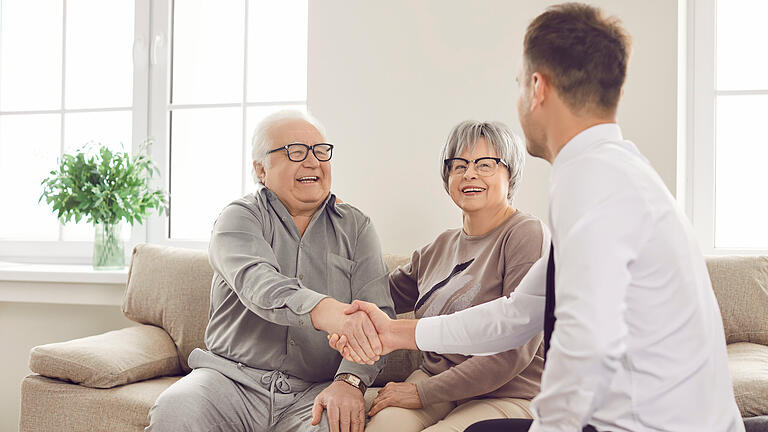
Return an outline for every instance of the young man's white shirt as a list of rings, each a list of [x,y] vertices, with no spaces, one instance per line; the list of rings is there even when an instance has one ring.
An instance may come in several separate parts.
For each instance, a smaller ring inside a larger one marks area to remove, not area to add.
[[[568,142],[558,154],[552,167],[549,220],[555,251],[556,322],[542,380],[542,390],[531,405],[536,418],[530,431],[576,431],[588,423],[602,431],[745,431],[733,394],[721,317],[701,251],[686,218],[656,172],[631,142],[624,140],[617,124],[602,124],[584,130]],[[481,355],[503,351],[523,344],[543,329],[547,254],[533,266],[512,295],[455,314],[421,319],[416,328],[416,344],[424,351]]]

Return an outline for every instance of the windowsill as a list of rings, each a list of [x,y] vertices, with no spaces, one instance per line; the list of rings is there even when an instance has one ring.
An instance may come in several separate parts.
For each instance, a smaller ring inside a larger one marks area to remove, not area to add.
[[[94,270],[91,265],[45,264],[36,264],[0,262],[0,302],[20,302],[66,304],[103,305],[120,305],[127,280],[128,269],[101,271]]]

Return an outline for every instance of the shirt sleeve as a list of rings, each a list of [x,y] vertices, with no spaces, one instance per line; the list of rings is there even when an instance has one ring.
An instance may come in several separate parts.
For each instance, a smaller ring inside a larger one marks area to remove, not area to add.
[[[569,176],[569,182],[553,189],[551,212],[555,241],[556,285],[555,324],[542,381],[542,391],[532,404],[536,419],[530,431],[580,431],[600,405],[626,351],[625,338],[629,330],[624,318],[627,290],[630,280],[630,266],[648,237],[654,216],[642,193],[626,174],[605,164],[585,162],[579,164],[580,175]]]
[[[516,289],[508,297],[504,297],[451,314],[418,319],[415,336],[416,342],[420,350],[441,353],[455,353],[467,355],[489,355],[512,349],[526,344],[543,329],[547,259],[541,258],[533,264]]]
[[[298,279],[281,275],[278,263],[271,246],[263,237],[263,222],[252,210],[236,202],[227,206],[221,213],[214,224],[208,250],[210,263],[214,271],[225,280],[237,295],[241,303],[251,311],[266,320],[279,325],[311,328],[312,324],[309,312],[326,296],[303,286]]]
[[[418,299],[418,272],[420,260],[420,251],[417,250],[412,254],[411,259],[408,263],[395,269],[389,276],[389,286],[396,312],[399,313],[412,312]]]
[[[373,226],[367,216],[358,235],[353,259],[356,263],[353,272],[351,281],[352,291],[352,298],[374,303],[391,318],[395,318],[394,306],[389,292],[388,271],[383,259],[379,239]],[[360,378],[367,386],[371,385],[386,363],[386,356],[382,356],[380,360],[373,365],[360,365],[343,359],[337,371],[337,375],[341,373],[351,373]]]

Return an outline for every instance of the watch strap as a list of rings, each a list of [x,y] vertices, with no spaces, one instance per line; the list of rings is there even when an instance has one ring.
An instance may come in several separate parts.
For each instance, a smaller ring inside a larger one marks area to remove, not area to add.
[[[360,378],[355,375],[348,373],[341,373],[335,377],[334,381],[342,381],[354,387],[359,389],[364,395],[366,393],[367,387]]]

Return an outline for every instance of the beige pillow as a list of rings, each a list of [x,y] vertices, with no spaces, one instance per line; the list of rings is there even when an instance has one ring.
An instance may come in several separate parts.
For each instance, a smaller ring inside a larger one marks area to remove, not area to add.
[[[176,344],[181,365],[184,371],[190,372],[187,361],[189,355],[196,347],[205,349],[204,335],[208,320],[211,285],[213,274],[206,251],[145,244],[140,244],[134,249],[128,277],[127,288],[123,299],[122,310],[126,317],[137,322],[161,327],[166,330]]]
[[[721,311],[727,343],[748,342],[768,345],[768,256],[720,256],[722,257],[707,257],[707,264],[714,291]]]
[[[402,255],[384,254],[383,258],[390,273],[400,266],[406,264],[410,261],[410,255]]]
[[[164,330],[155,326],[143,325],[60,343],[54,343],[36,347],[31,350],[29,367],[34,372],[44,376],[69,381],[89,387],[100,388],[109,388],[161,376],[181,374],[176,348],[172,340]]]
[[[748,417],[764,415],[768,415],[768,347],[761,345],[749,343],[736,343],[727,346],[729,366],[734,388],[735,399],[743,417]]]

